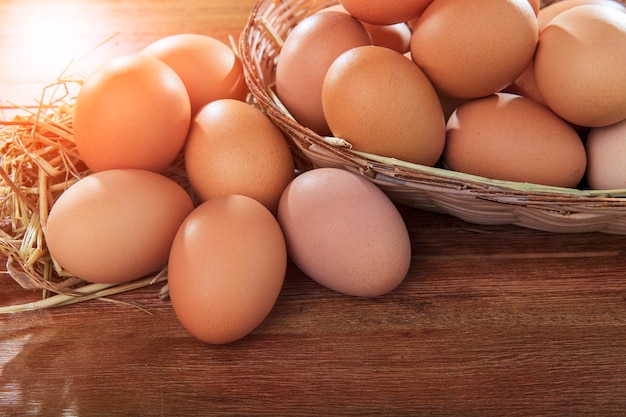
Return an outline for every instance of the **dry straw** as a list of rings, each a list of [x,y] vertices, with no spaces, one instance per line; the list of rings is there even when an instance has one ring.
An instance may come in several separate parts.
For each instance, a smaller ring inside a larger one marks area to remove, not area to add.
[[[78,77],[60,78],[43,89],[39,104],[34,110],[17,107],[24,113],[7,120],[0,120],[0,250],[6,258],[6,272],[25,289],[42,290],[42,300],[22,305],[0,307],[0,313],[5,313],[59,306],[94,298],[99,298],[164,281],[166,277],[164,271],[129,284],[90,284],[66,272],[50,257],[45,244],[45,226],[50,208],[56,199],[75,182],[90,173],[76,150],[72,129],[73,104],[76,97],[71,92],[78,90],[82,84],[82,79]],[[174,165],[169,173],[176,175],[178,171]]]
[[[369,179],[378,185],[397,203],[429,211],[447,213],[472,223],[483,224],[513,224],[540,230],[563,233],[596,231],[605,233],[626,234],[626,189],[612,190],[585,190],[551,187],[534,184],[501,181],[455,172],[441,168],[418,165],[386,157],[358,152],[351,149],[350,144],[341,138],[323,137],[296,122],[280,102],[274,91],[275,69],[284,39],[301,20],[323,8],[337,4],[337,1],[303,0],[258,0],[240,37],[239,47],[247,82],[257,103],[288,136],[300,169],[309,169],[317,167],[338,167],[352,171]]]
[[[104,299],[108,296],[167,281],[167,267],[132,282],[117,284],[92,284],[68,273],[49,255],[45,242],[45,227],[50,209],[55,200],[70,186],[90,173],[76,149],[73,134],[73,111],[76,95],[83,83],[83,77],[66,75],[76,62],[72,62],[55,81],[43,89],[38,103],[34,109],[15,105],[0,108],[0,201],[0,251],[6,258],[5,272],[25,289],[42,291],[42,300],[18,305],[0,306],[0,314],[62,306],[96,298]],[[182,154],[162,173],[189,190],[189,185],[184,169]],[[4,117],[4,110],[22,111],[9,120]],[[161,298],[168,297],[167,284],[158,292]],[[114,34],[93,49],[111,40],[118,34]]]
[[[274,71],[283,40],[292,28],[305,17],[320,9],[338,3],[334,1],[304,0],[260,0],[254,7],[238,43],[246,77],[254,100],[291,139],[294,156],[300,170],[324,166],[342,167],[364,176],[377,184],[397,202],[425,210],[448,213],[471,222],[487,224],[516,224],[537,229],[559,232],[601,231],[611,233],[626,233],[626,190],[586,191],[498,181],[408,163],[375,155],[360,153],[350,149],[350,144],[339,138],[321,137],[293,120],[273,92]],[[20,305],[0,307],[0,314],[66,305],[94,298],[101,298],[142,287],[167,282],[167,269],[126,284],[91,284],[69,274],[51,259],[45,245],[45,226],[49,210],[56,199],[71,185],[89,173],[76,150],[72,130],[72,117],[75,94],[82,84],[81,77],[61,77],[43,89],[38,106],[34,109],[16,107],[24,113],[6,121],[0,112],[0,250],[6,258],[6,272],[25,289],[42,290],[42,300]],[[181,157],[165,173],[184,187],[188,186]],[[167,297],[167,285],[161,287],[160,296]]]

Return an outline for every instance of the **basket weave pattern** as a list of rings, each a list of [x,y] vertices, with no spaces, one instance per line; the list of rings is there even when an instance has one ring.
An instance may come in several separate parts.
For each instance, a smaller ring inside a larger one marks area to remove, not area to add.
[[[585,232],[598,232],[626,234],[626,190],[587,191],[495,180],[458,173],[441,168],[421,166],[379,156],[359,153],[351,150],[348,144],[337,138],[326,138],[299,124],[290,116],[273,93],[276,66],[282,43],[292,29],[305,17],[328,6],[335,5],[338,1],[292,0],[258,0],[240,37],[239,47],[247,82],[255,101],[288,137],[299,169],[303,170],[321,167],[337,167],[349,170],[366,177],[375,183],[397,203],[426,211],[446,213],[472,223],[481,224],[512,224],[539,230],[562,233]]]

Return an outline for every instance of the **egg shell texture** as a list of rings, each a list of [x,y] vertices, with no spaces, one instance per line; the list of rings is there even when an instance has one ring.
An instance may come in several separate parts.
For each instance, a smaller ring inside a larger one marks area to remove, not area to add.
[[[478,1],[456,0],[434,0],[415,23],[411,43],[411,52],[413,60],[423,69],[438,90],[449,96],[464,98],[475,98],[485,96],[501,90],[511,83],[524,71],[534,54],[538,38],[537,19],[532,7],[527,0],[484,0]]]
[[[65,270],[87,281],[103,283],[119,283],[142,277],[165,266],[174,236],[180,224],[193,208],[192,200],[185,190],[171,179],[151,171],[128,169],[115,169],[92,174],[80,180],[64,192],[52,206],[45,230],[46,242],[51,255]]]
[[[590,187],[596,189],[626,189],[626,119],[615,124],[603,127],[591,128],[587,136],[586,145],[588,163],[586,177]]]
[[[438,97],[431,83],[418,66],[396,51],[378,46],[363,46],[351,49],[338,57],[329,68],[324,81],[322,93],[322,103],[325,116],[333,135],[348,140],[354,149],[425,165],[433,165],[440,159],[445,139],[445,125],[444,114]]]
[[[386,294],[400,285],[406,276],[411,262],[411,242],[403,219],[395,206],[383,192],[371,182],[351,172],[336,168],[318,168],[299,175],[285,190],[279,205],[278,218],[285,235],[289,255],[294,264],[312,279],[332,290],[354,296],[372,297]]]
[[[371,36],[362,24],[356,19],[342,12],[316,13],[300,21],[287,37],[282,48],[276,68],[276,94],[295,119],[302,125],[321,135],[329,135],[330,131],[324,117],[321,100],[323,80],[328,68],[340,54],[353,47],[372,44]]]
[[[363,22],[379,25],[389,25],[409,21],[422,13],[433,0],[405,0],[401,1],[393,0],[370,0],[366,1],[360,0],[340,0],[341,5],[351,14]]]
[[[608,6],[593,4],[578,6],[565,10],[552,19],[541,33],[534,61],[534,70],[536,85],[547,106],[564,119],[576,125],[591,127],[604,126],[616,123],[626,118],[626,35],[626,14]]]
[[[378,46],[384,46],[404,54],[410,51],[410,44],[412,32],[408,25],[403,21],[395,24],[383,25],[373,24],[361,21],[364,27],[366,28],[372,39],[372,44]],[[340,4],[329,6],[318,12],[337,11],[347,13],[349,12]]]
[[[568,187],[576,187],[584,175],[586,163],[586,156],[583,144],[575,129],[548,109],[530,99],[512,94],[500,93],[488,97],[472,100],[459,107],[452,115],[447,124],[447,138],[442,160],[447,167],[457,171],[495,179]]]
[[[152,57],[134,55],[114,58],[101,66],[88,77],[78,93],[74,109],[73,126],[77,149],[85,163],[94,172],[118,168],[128,168],[143,169],[161,172],[175,159],[184,145],[191,117],[189,97],[181,79],[169,66]]]
[[[174,69],[184,83],[190,99],[191,107],[192,116],[203,106],[215,100],[227,98],[245,100],[248,91],[243,74],[243,67],[241,61],[235,54],[231,48],[219,40],[205,35],[188,33],[172,35],[158,40],[150,44],[140,51],[141,55],[151,56],[158,59]]]
[[[223,99],[214,101],[201,109],[192,122],[184,151],[185,165],[189,180],[194,192],[200,201],[231,194],[241,194],[254,198],[264,204],[270,211],[275,212],[283,190],[294,177],[294,166],[293,157],[284,136],[268,117],[256,108],[244,102],[231,99]]]
[[[540,9],[538,15],[538,25],[540,33],[550,21],[559,14],[564,11],[577,6],[591,4],[603,5],[614,8],[619,11],[626,12],[626,7],[622,4],[614,0],[562,0],[550,4]]]
[[[502,90],[502,92],[510,93],[524,96],[535,101],[540,104],[545,105],[543,98],[537,87],[534,72],[534,60],[532,60],[522,74],[509,86]]]
[[[258,327],[271,311],[280,293],[286,272],[287,256],[285,241],[279,225],[275,218],[263,205],[248,197],[235,195],[212,199],[198,206],[182,224],[171,247],[168,269],[169,292],[174,310],[180,322],[192,335],[205,342],[213,344],[230,343],[242,338]]]

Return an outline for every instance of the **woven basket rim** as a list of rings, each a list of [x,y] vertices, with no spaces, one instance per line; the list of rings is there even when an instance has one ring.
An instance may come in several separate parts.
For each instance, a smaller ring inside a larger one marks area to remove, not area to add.
[[[287,127],[302,134],[302,139],[338,157],[346,159],[365,171],[373,169],[383,170],[387,169],[395,171],[394,175],[410,181],[412,176],[426,175],[426,177],[437,178],[447,182],[455,183],[458,190],[476,190],[494,192],[524,193],[527,195],[562,198],[568,196],[580,199],[601,199],[607,202],[626,202],[626,188],[616,189],[594,189],[557,187],[524,182],[501,180],[451,170],[437,166],[426,166],[386,157],[352,150],[348,142],[341,138],[320,136],[315,132],[299,124],[291,117],[275,95],[270,93],[271,84],[264,86],[263,81],[259,78],[257,69],[249,47],[250,41],[254,36],[254,31],[260,21],[259,17],[263,7],[269,5],[278,8],[291,4],[311,4],[310,13],[328,5],[337,4],[337,1],[284,0],[280,2],[273,0],[258,0],[240,37],[240,51],[247,83],[256,99],[262,96],[265,109],[269,106],[275,110],[273,116],[281,119]]]
[[[331,166],[351,170],[368,178],[379,185],[397,203],[431,211],[445,212],[474,223],[491,224],[511,223],[534,229],[564,232],[597,231],[626,234],[626,189],[602,190],[556,187],[521,182],[498,180],[454,171],[437,166],[431,167],[354,151],[340,138],[322,136],[295,121],[281,103],[273,90],[276,66],[283,40],[299,21],[320,9],[338,4],[333,0],[257,0],[239,39],[239,48],[246,81],[254,101],[287,136],[296,160],[303,170],[320,167]],[[474,206],[477,201],[484,204]]]

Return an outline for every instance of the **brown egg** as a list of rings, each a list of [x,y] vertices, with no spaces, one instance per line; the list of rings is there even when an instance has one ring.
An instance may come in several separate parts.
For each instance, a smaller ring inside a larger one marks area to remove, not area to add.
[[[400,285],[406,276],[411,262],[411,242],[403,219],[395,206],[383,192],[371,182],[351,172],[336,168],[319,168],[300,174],[286,189],[279,204],[278,219],[284,232],[290,258],[304,273],[317,282],[335,291],[354,296],[373,297],[388,293]]]
[[[404,54],[410,51],[410,43],[412,32],[408,25],[404,22],[388,25],[378,25],[365,22],[361,22],[369,33],[372,39],[372,44],[378,46],[382,46],[390,48]],[[319,11],[321,12],[336,11],[348,13],[346,9],[340,4],[336,5],[330,6]]]
[[[183,82],[173,69],[155,58],[135,55],[114,58],[97,69],[86,80],[79,91],[74,108],[73,128],[77,149],[87,166],[94,172],[117,168],[145,169],[160,172],[172,163],[182,148],[188,131],[191,115],[189,98]]]
[[[406,0],[402,1],[392,0],[371,0],[367,1],[359,0],[340,0],[341,5],[351,14],[362,21],[378,25],[389,25],[408,21],[422,13],[433,0]]]
[[[191,102],[191,115],[195,114],[201,107],[214,100],[228,98],[245,100],[248,90],[243,74],[243,67],[240,60],[229,46],[214,38],[199,34],[177,34],[162,38],[145,47],[139,54],[157,58],[175,70],[185,85]]]
[[[447,96],[439,92],[438,91],[438,96],[440,101],[446,122],[447,124],[448,119],[459,106],[472,99],[465,99]]]
[[[166,177],[150,171],[130,169],[115,169],[99,172],[85,177],[66,190],[52,206],[45,230],[46,242],[51,255],[66,271],[87,281],[101,283],[119,283],[132,280],[153,272],[165,266],[173,239],[179,226],[193,208],[192,199],[180,185]]]
[[[411,46],[412,58],[424,71],[438,90],[451,97],[470,98],[485,96],[501,90],[513,82],[524,70],[532,59],[536,47],[538,35],[536,15],[527,0],[485,0],[477,1],[455,0],[434,0],[417,21],[412,37]]]
[[[445,123],[443,111],[436,92],[427,77],[414,63],[398,52],[387,48],[375,46],[364,46],[351,49],[343,54],[330,66],[323,84],[322,99],[324,114],[334,136],[342,138],[351,143],[353,149],[425,165],[434,165],[439,159],[445,142]]]
[[[409,27],[404,23],[399,23],[391,25],[376,25],[365,23],[363,23],[365,27],[371,35],[373,45],[385,47],[392,49],[403,54],[410,51],[410,44],[412,33]]]
[[[249,334],[263,322],[272,309],[280,293],[286,273],[287,261],[286,243],[277,219],[262,205],[249,197],[233,195],[212,199],[198,206],[182,223],[172,243],[168,267],[169,292],[173,308],[180,322],[192,335],[205,342],[213,344],[223,344],[233,342]]]
[[[412,32],[414,30],[421,15],[419,15],[411,19],[406,22],[407,26],[411,29]]]
[[[284,136],[265,114],[256,108],[242,101],[231,99],[220,99],[212,102],[201,109],[192,122],[184,151],[185,165],[189,181],[197,198],[201,201],[231,194],[241,194],[256,199],[274,213],[277,208],[280,197],[285,187],[294,177],[294,165],[293,158]]]
[[[586,177],[588,183],[591,188],[598,189],[626,189],[626,119],[613,125],[593,128],[589,131],[585,145],[586,145],[588,163]]]
[[[347,50],[357,46],[369,45],[373,42],[368,32],[358,20],[342,12],[328,12],[324,13],[316,13],[302,20],[287,37],[282,48],[276,68],[276,93],[278,97],[294,118],[301,124],[321,135],[329,135],[330,131],[324,118],[321,101],[322,83],[327,70],[330,65],[339,55]]]
[[[542,31],[549,22],[555,17],[562,12],[576,6],[591,4],[604,5],[626,13],[626,8],[624,5],[613,0],[562,0],[549,4],[548,6],[541,8],[538,14],[538,25],[539,31]]]
[[[488,97],[471,100],[458,108],[448,121],[446,146],[443,155],[443,162],[447,168],[457,171],[502,180],[524,182],[565,187],[576,187],[585,173],[586,159],[584,146],[576,131],[568,124],[545,107],[527,98],[511,94],[499,93]]]
[[[510,85],[502,91],[524,96],[541,104],[545,104],[542,96],[537,87],[534,72],[534,60],[531,60],[531,62],[520,76]]]
[[[590,127],[609,125],[626,118],[626,36],[626,14],[602,5],[581,5],[564,11],[556,16],[541,33],[534,62],[534,70],[537,87],[546,104],[557,114],[573,124]]]

